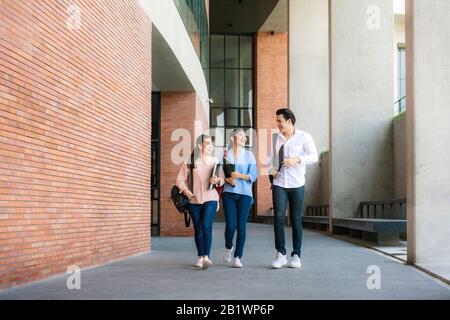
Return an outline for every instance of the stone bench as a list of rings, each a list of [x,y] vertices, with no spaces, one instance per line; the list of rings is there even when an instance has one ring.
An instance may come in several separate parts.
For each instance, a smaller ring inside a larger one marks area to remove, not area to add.
[[[302,215],[302,223],[304,227],[310,228],[318,230],[328,230],[329,224],[329,205],[310,205],[306,207],[306,211],[304,215]]]
[[[406,199],[394,199],[392,200],[370,201],[364,201],[359,204],[359,217],[355,218],[333,218],[333,233],[338,234],[347,234],[351,236],[361,237],[365,240],[375,242],[379,245],[398,245],[401,237],[406,234],[407,230],[406,211]]]
[[[333,234],[349,235],[351,237],[359,237],[364,240],[377,243],[379,245],[398,245],[400,240],[406,233],[407,228],[406,219],[406,199],[393,199],[395,200],[372,201],[367,201],[359,203],[359,217],[353,218],[332,218]],[[327,230],[329,227],[329,209],[328,205],[316,205],[314,206],[308,206],[305,214],[302,218],[302,224],[306,227],[318,230]]]
[[[349,235],[352,237],[360,237],[364,240],[377,243],[379,245],[385,246],[394,245],[398,245],[400,240],[400,234],[406,233],[407,225],[407,221],[405,220],[367,218],[333,218],[333,234],[342,234]]]

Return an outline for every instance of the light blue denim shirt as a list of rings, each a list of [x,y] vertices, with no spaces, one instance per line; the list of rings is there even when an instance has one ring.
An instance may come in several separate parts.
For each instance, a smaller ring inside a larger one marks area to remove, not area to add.
[[[237,161],[234,158],[234,152],[233,148],[230,148],[227,153],[227,157],[235,166],[235,171],[244,174],[249,175],[250,180],[237,179],[235,187],[234,187],[227,183],[225,183],[224,192],[233,193],[253,197],[252,190],[252,184],[256,181],[258,174],[258,170],[256,160],[252,152],[243,148],[240,149]]]

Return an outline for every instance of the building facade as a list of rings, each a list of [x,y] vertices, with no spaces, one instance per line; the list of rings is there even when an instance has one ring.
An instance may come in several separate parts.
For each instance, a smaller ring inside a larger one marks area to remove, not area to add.
[[[133,0],[92,2],[55,0],[43,2],[2,0],[0,7],[0,289],[66,272],[70,266],[85,268],[151,251],[152,236],[193,236],[193,228],[185,228],[183,218],[174,208],[169,195],[177,173],[191,152],[195,138],[208,131],[215,136],[217,149],[227,146],[230,129],[241,127],[247,129],[250,147],[257,157],[260,176],[254,188],[255,203],[249,222],[273,214],[267,173],[272,135],[276,131],[275,110],[288,106],[297,114],[299,128],[311,133],[321,154],[321,162],[308,168],[305,205],[329,205],[329,232],[333,232],[333,218],[356,218],[359,201],[407,198],[408,262],[440,276],[450,274],[449,227],[450,186],[447,178],[450,153],[444,149],[450,136],[446,121],[450,67],[446,58],[449,54],[449,4],[447,0],[253,0],[233,1],[211,0]]]

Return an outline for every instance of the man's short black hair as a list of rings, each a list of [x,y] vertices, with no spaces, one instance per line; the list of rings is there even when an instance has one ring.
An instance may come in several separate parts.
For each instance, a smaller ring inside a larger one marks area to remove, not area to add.
[[[288,120],[292,120],[291,121],[294,126],[296,122],[296,119],[294,113],[288,108],[282,108],[284,109],[279,109],[276,113],[277,116],[282,115],[286,121]]]

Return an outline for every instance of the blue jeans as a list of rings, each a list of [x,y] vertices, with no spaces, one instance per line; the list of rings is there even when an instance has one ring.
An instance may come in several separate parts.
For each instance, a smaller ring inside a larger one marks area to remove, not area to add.
[[[189,204],[188,210],[193,222],[195,234],[195,243],[197,248],[198,256],[210,256],[211,247],[212,243],[212,227],[214,219],[216,214],[218,203],[217,201],[210,201],[201,205],[199,204]]]
[[[234,252],[234,257],[242,258],[243,250],[246,238],[246,226],[251,206],[253,203],[253,198],[249,196],[226,192],[224,192],[222,198],[224,209],[224,213],[226,222],[225,233],[225,245],[227,249],[232,249],[234,235],[237,229],[236,248]]]
[[[290,189],[277,186],[273,186],[272,192],[274,211],[274,220],[275,246],[276,250],[286,256],[284,226],[285,218],[285,214],[288,202],[289,202],[289,208],[290,220],[292,225],[293,241],[293,251],[290,256],[297,255],[301,257],[302,234],[303,232],[301,220],[302,208],[304,199],[305,187],[295,188]]]

